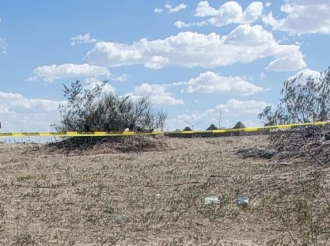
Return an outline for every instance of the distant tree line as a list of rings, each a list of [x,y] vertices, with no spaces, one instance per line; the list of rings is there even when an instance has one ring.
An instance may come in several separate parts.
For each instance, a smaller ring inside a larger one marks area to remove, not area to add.
[[[239,123],[238,121],[232,129],[237,129],[246,128],[246,127],[240,120]],[[220,129],[213,124],[211,124],[206,130],[210,131],[213,130],[217,130]],[[191,131],[193,130],[189,127],[187,126],[182,130],[185,131]]]

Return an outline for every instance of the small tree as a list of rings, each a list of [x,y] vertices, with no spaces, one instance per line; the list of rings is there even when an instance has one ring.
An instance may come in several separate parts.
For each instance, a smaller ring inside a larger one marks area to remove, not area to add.
[[[218,130],[218,128],[213,124],[212,124],[205,130]]]
[[[289,124],[296,123],[307,123],[319,121],[327,121],[330,117],[330,68],[321,73],[319,77],[313,76],[309,76],[305,79],[303,73],[287,80],[283,83],[283,87],[280,92],[281,97],[278,104],[274,109],[269,105],[257,116],[267,125]],[[270,135],[270,139],[275,147],[280,151],[285,151],[292,156],[297,156],[307,155],[318,164],[329,163],[329,158],[324,147],[320,142],[324,133],[328,128],[328,126],[311,126],[305,127],[303,126],[294,128],[284,132],[280,131]]]
[[[265,125],[285,124],[298,123],[303,123],[319,121],[327,121],[330,117],[330,67],[322,73],[319,78],[309,76],[304,80],[303,73],[287,80],[283,83],[283,87],[280,92],[281,97],[279,103],[275,109],[269,105],[257,116],[264,121]]]
[[[233,128],[233,129],[237,129],[246,128],[244,124],[240,121],[237,123],[236,124]]]
[[[185,131],[191,131],[193,130],[189,127],[187,126],[182,130]]]
[[[59,110],[61,117],[60,123],[54,126],[55,130],[64,132],[67,131],[90,132],[100,131],[111,132],[123,132],[127,127],[132,131],[152,132],[154,129],[163,128],[167,115],[161,111],[156,111],[148,97],[143,97],[138,100],[133,100],[127,96],[123,97],[117,96],[111,93],[106,94],[101,92],[108,81],[103,82],[90,89],[84,89],[79,81],[71,82],[71,87],[64,86],[63,92],[67,102],[59,106]],[[63,150],[68,153],[75,150],[86,150],[94,147],[100,144],[107,143],[107,146],[111,146],[111,150],[116,149],[120,151],[140,151],[144,150],[157,149],[164,146],[163,142],[159,141],[154,141],[148,138],[141,136],[115,138],[111,137],[89,137],[71,137],[58,142],[50,143],[48,146],[57,150]]]
[[[163,128],[167,115],[161,111],[155,111],[149,98],[150,97],[143,97],[136,101],[131,100],[128,96],[124,97],[117,96],[113,94],[102,94],[102,91],[107,82],[105,81],[91,89],[83,89],[83,88],[79,80],[71,83],[71,87],[64,86],[64,96],[68,101],[64,104],[60,105],[59,110],[61,117],[61,121],[59,125],[54,125],[57,131],[71,131],[88,132],[92,131],[121,132],[128,128],[134,131],[146,131],[150,132],[158,128]]]

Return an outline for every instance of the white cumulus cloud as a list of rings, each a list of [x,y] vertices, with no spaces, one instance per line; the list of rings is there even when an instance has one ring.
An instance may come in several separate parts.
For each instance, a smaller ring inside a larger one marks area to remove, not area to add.
[[[193,23],[186,23],[180,20],[178,22],[177,20],[174,24],[176,27],[182,29],[180,28],[185,28],[194,26],[201,27],[208,25],[208,22],[206,21],[197,22]]]
[[[126,94],[132,98],[132,99],[136,99],[140,98],[144,96],[149,96],[153,104],[158,105],[177,105],[184,104],[183,100],[179,99],[176,99],[172,93],[168,91],[166,86],[158,84],[152,84],[144,83],[134,88],[133,93],[130,93]]]
[[[154,11],[156,13],[162,13],[163,11],[163,9],[161,8],[155,8]]]
[[[111,74],[110,76],[110,80],[114,81],[123,82],[127,81],[129,77],[127,74],[115,75]]]
[[[78,64],[66,63],[68,64],[54,65],[46,66],[42,66],[35,68],[33,72],[33,76],[29,78],[30,81],[34,81],[38,79],[41,79],[47,82],[51,82],[55,80],[66,78],[94,77],[105,76],[109,77],[111,75],[109,70],[107,68],[103,67],[86,64]]]
[[[145,38],[131,44],[107,42],[99,42],[94,45],[93,49],[86,54],[85,61],[90,64],[98,66],[106,67],[129,66],[137,64],[142,64],[146,67],[156,69],[162,68],[168,66],[176,66],[192,68],[197,67],[209,68],[213,67],[231,65],[237,63],[249,63],[260,58],[273,57],[276,59],[282,59],[283,63],[293,70],[299,70],[306,66],[303,55],[298,45],[282,45],[275,40],[272,34],[259,25],[250,26],[246,24],[238,26],[227,35],[221,36],[215,33],[204,34],[193,32],[182,32],[164,39],[158,39],[149,41]],[[277,71],[282,70],[277,66],[272,64],[268,67]],[[296,59],[287,59],[291,57]]]
[[[71,45],[73,46],[77,44],[88,43],[95,43],[99,40],[90,37],[90,33],[87,33],[83,35],[79,35],[71,38]]]
[[[185,3],[181,3],[175,6],[173,6],[168,2],[166,2],[164,6],[164,8],[156,8],[154,9],[154,13],[161,13],[165,11],[163,10],[168,10],[166,11],[170,14],[179,12],[187,8],[187,5]]]
[[[52,130],[51,125],[60,121],[60,116],[58,108],[61,105],[66,104],[66,100],[56,100],[40,98],[28,98],[18,93],[4,92],[0,90],[0,111],[2,127],[1,131],[7,132],[16,131],[14,132],[27,131],[48,131]],[[91,89],[101,82],[95,78],[87,78],[83,87],[85,89]],[[115,93],[115,88],[107,83],[101,93]]]
[[[171,13],[175,13],[180,11],[186,9],[187,5],[183,3],[178,4],[180,5],[174,6],[173,6],[167,2],[164,7],[169,10],[168,11],[171,15]]]
[[[267,69],[274,71],[293,71],[306,67],[306,64],[299,54],[299,56],[296,52],[295,55],[291,56],[281,57],[269,63],[269,64],[267,67]]]
[[[315,80],[315,81],[319,81],[321,77],[321,73],[318,71],[312,70],[308,68],[302,70],[297,72],[294,76],[290,76],[287,80],[294,80],[299,84],[306,84],[308,78],[311,78]]]
[[[90,90],[94,88],[94,87],[98,85],[98,86],[101,85],[102,82],[100,81],[96,78],[87,78],[85,79],[86,85],[85,84],[84,88]],[[116,91],[116,89],[112,86],[107,83],[106,83],[103,88],[102,93],[107,94],[114,94]]]
[[[28,131],[46,131],[51,130],[50,125],[58,122],[59,118],[58,106],[65,101],[56,101],[47,99],[33,98],[27,98],[20,94],[16,93],[12,93],[4,92],[0,91],[0,114],[4,116],[1,121],[2,123],[2,130],[6,132],[15,131],[19,131],[23,130]]]
[[[50,100],[44,99],[30,99],[26,98],[22,95],[17,93],[8,93],[0,91],[0,102],[2,113],[6,112],[15,114],[16,113],[29,113],[42,112],[46,113],[49,112],[53,112],[57,110],[58,102]]]
[[[272,105],[263,101],[251,100],[245,100],[243,101],[235,99],[229,99],[225,104],[221,104],[216,106],[217,109],[221,109],[224,113],[229,114],[256,114],[256,115],[260,113],[265,107],[270,105]]]
[[[255,94],[255,93],[263,91],[264,89],[251,83],[240,77],[236,76],[224,77],[210,71],[199,74],[196,78],[191,79],[187,82],[188,86],[186,90],[189,93],[193,93],[197,92],[202,93],[226,93],[233,94],[242,95],[246,96]]]
[[[195,12],[195,17],[208,17],[208,19],[201,22],[191,23],[181,23],[179,22],[175,25],[179,28],[187,27],[192,26],[202,26],[208,24],[219,27],[224,26],[230,24],[250,24],[254,22],[259,19],[262,15],[263,11],[263,3],[259,1],[250,3],[244,11],[242,7],[238,2],[234,1],[229,1],[221,5],[218,9],[211,7],[208,1],[202,1],[198,3]]]
[[[264,16],[263,17],[263,21],[267,24],[271,26],[275,30],[283,31],[288,32],[291,34],[325,34],[330,34],[330,2],[327,0],[284,0],[284,4],[281,6],[281,10],[286,16],[283,18],[278,18],[274,17],[272,12]]]

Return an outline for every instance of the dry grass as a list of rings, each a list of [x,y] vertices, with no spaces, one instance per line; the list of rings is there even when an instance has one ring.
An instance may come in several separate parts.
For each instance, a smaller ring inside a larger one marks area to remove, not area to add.
[[[108,151],[90,150],[84,154],[68,155],[47,152],[40,145],[0,145],[0,245],[164,245],[274,245],[276,240],[282,239],[277,245],[284,245],[289,238],[287,234],[265,209],[265,201],[278,190],[277,181],[282,180],[289,183],[297,177],[296,173],[308,167],[301,165],[281,165],[273,160],[251,159],[242,159],[236,155],[235,151],[242,146],[264,146],[267,142],[263,136],[208,139],[166,139],[168,148],[165,151],[99,154]],[[236,206],[235,199],[239,195],[249,196],[251,204],[245,210]],[[222,204],[214,206],[205,206],[203,202],[204,198],[211,195],[219,196]]]

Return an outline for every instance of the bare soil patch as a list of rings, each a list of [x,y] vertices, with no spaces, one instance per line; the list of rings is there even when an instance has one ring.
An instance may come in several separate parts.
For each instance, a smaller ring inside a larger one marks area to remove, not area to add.
[[[278,221],[273,218],[265,204],[279,202],[269,199],[277,196],[284,188],[299,191],[297,183],[301,170],[312,179],[319,171],[301,162],[282,163],[273,158],[243,158],[236,153],[241,147],[258,148],[268,148],[266,137],[262,136],[247,137],[172,139],[163,139],[165,145],[147,152],[140,149],[130,152],[110,151],[111,146],[104,145],[81,152],[61,153],[57,151],[50,152],[42,145],[4,144],[0,145],[0,245],[168,245],[290,245],[290,237]],[[322,168],[322,181],[329,196],[329,169]],[[240,195],[248,197],[250,204],[245,208],[241,208],[236,205],[236,198]],[[218,196],[221,202],[215,205],[204,205],[204,198],[208,196]],[[323,233],[320,239],[326,242],[327,233]]]

